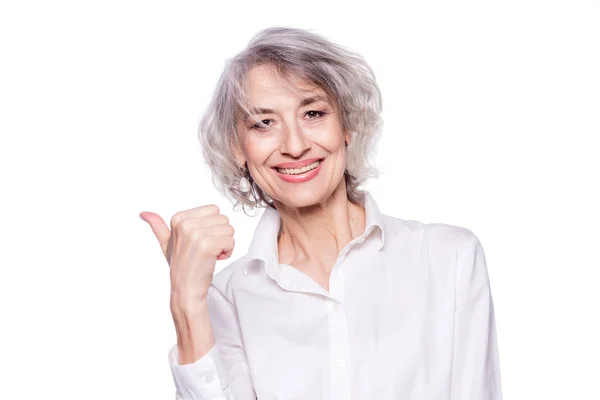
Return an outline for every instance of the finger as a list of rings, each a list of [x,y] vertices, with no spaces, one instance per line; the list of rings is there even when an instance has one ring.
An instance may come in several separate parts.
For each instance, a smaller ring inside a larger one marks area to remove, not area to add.
[[[217,260],[222,260],[230,258],[233,252],[232,250],[227,252],[222,252],[217,258]]]
[[[218,214],[216,215],[206,216],[197,220],[198,223],[203,227],[209,227],[217,225],[225,225],[229,224],[229,218],[226,216],[222,214]]]
[[[211,248],[213,252],[211,255],[218,258],[222,254],[226,254],[233,251],[234,241],[233,237],[228,235],[229,236],[212,236],[210,239],[211,244]]]
[[[231,243],[230,241],[231,247],[232,248],[225,249],[217,256],[217,260],[223,260],[228,258],[232,255],[235,244],[235,239],[231,238]]]
[[[204,229],[204,231],[208,234],[212,236],[233,236],[235,232],[234,227],[229,224],[217,224],[219,225],[214,225]]]
[[[208,216],[215,215],[219,215],[220,211],[218,207],[213,204],[208,204],[210,205],[205,205],[186,210],[178,211],[180,212],[175,213],[171,219],[171,229],[173,229],[173,226],[178,224],[187,219],[194,218],[202,218]]]
[[[187,218],[183,220],[176,225],[174,229],[178,228],[183,231],[190,231],[198,229],[210,229],[215,226],[222,225],[229,225],[229,220],[226,216],[221,214],[207,216],[199,218]]]
[[[140,213],[140,217],[144,220],[149,224],[159,243],[165,257],[167,257],[168,243],[169,239],[171,235],[171,232],[165,222],[158,214],[151,212],[144,212]]]

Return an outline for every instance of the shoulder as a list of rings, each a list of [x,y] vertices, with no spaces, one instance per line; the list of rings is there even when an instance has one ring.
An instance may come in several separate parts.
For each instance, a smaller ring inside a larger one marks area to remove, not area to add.
[[[246,254],[232,261],[214,275],[210,291],[215,295],[222,297],[232,304],[234,303],[233,295],[233,287],[235,287],[235,282],[241,280],[245,275],[245,269],[249,266],[248,255]]]
[[[389,241],[393,245],[406,245],[415,248],[425,249],[429,254],[436,253],[441,253],[448,256],[452,255],[457,256],[460,249],[466,246],[472,246],[479,243],[479,239],[473,231],[464,226],[456,225],[440,222],[426,222],[384,215],[386,242]]]
[[[385,226],[386,232],[389,232],[392,236],[409,235],[416,236],[437,241],[455,241],[459,239],[465,240],[471,238],[476,238],[476,235],[469,229],[465,227],[441,222],[426,222],[415,220],[405,219],[388,215],[384,215]]]
[[[393,259],[411,260],[415,265],[423,266],[429,271],[433,271],[439,281],[460,281],[476,274],[485,277],[485,257],[478,236],[467,227],[440,222],[426,222],[385,216],[385,247]]]

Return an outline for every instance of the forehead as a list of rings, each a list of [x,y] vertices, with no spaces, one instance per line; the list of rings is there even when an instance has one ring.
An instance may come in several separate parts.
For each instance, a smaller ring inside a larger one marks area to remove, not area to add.
[[[248,100],[252,103],[270,98],[282,98],[293,99],[307,96],[308,95],[319,95],[327,97],[325,91],[318,86],[310,82],[295,75],[291,75],[286,77],[281,76],[273,66],[267,65],[261,65],[251,68],[248,74],[247,91]]]

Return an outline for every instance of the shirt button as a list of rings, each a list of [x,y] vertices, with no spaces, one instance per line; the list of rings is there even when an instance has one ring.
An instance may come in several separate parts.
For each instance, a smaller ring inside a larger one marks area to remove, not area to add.
[[[332,306],[332,310],[335,311],[337,311],[341,308],[340,307],[339,303],[334,303]]]
[[[338,361],[338,365],[340,368],[344,368],[346,367],[346,363],[345,360],[341,359],[339,360]]]
[[[208,383],[209,384],[214,382],[214,376],[212,375],[207,375],[205,378],[206,383]]]

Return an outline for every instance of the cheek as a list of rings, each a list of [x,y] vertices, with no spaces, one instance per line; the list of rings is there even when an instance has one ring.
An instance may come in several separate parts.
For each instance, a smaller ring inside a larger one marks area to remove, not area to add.
[[[331,137],[328,141],[326,147],[331,153],[338,153],[338,156],[342,156],[344,155],[346,150],[345,147],[345,143],[343,135],[338,137],[332,138]]]
[[[278,141],[274,136],[268,137],[267,136],[261,137],[255,135],[249,136],[244,141],[246,156],[249,162],[256,164],[260,164],[264,163],[278,146]]]
[[[313,141],[330,152],[336,152],[341,150],[345,150],[345,139],[343,130],[337,121],[328,121],[328,123],[323,124],[311,130],[311,136]]]

